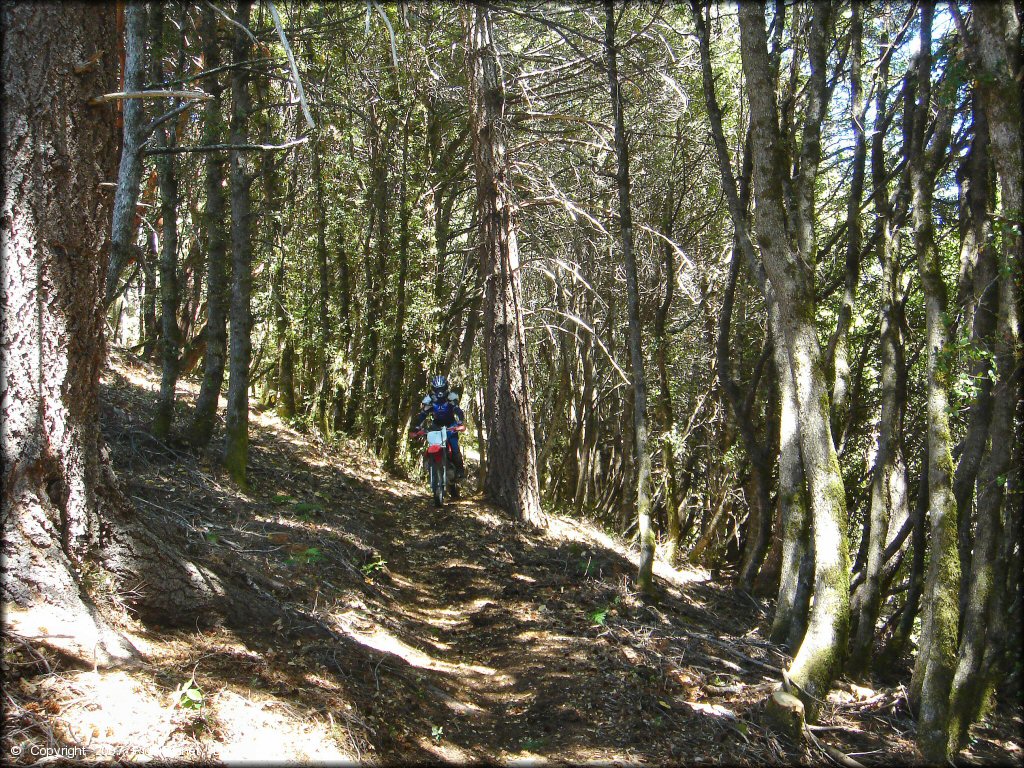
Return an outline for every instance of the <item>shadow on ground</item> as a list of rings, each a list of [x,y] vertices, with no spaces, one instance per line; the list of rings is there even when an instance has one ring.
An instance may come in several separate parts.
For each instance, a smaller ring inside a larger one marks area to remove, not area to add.
[[[264,729],[306,727],[306,744],[286,755],[274,751],[274,740],[255,732],[241,739],[262,759],[373,759],[379,761],[508,761],[526,757],[563,761],[637,762],[818,763],[822,755],[777,737],[761,724],[762,704],[788,658],[757,632],[768,615],[764,605],[690,572],[661,568],[664,598],[654,607],[638,602],[629,587],[635,564],[630,550],[591,527],[559,517],[545,533],[518,527],[473,497],[435,510],[424,486],[387,477],[355,442],[324,446],[266,414],[252,414],[249,494],[240,493],[220,474],[214,459],[173,440],[161,444],[149,433],[157,376],[139,362],[121,356],[104,384],[103,421],[115,468],[141,516],[175,521],[186,554],[217,572],[242,575],[254,595],[280,607],[276,622],[230,629],[217,626],[169,631],[126,621],[147,659],[152,689],[167,693],[193,673],[209,707],[180,721],[164,744],[178,744],[178,757],[227,759],[232,713],[284,711],[292,725],[266,725]],[[858,701],[831,700],[823,721],[836,726],[834,743],[868,764],[914,760],[906,712],[858,709]],[[176,423],[187,424],[196,387],[185,383]]]

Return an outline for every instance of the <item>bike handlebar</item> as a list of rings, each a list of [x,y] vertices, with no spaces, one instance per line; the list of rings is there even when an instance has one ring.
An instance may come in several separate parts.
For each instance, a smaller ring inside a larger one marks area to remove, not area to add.
[[[467,429],[464,424],[460,423],[446,428],[449,432],[463,432]],[[422,437],[426,435],[427,430],[420,428],[415,430],[410,430],[410,437]]]

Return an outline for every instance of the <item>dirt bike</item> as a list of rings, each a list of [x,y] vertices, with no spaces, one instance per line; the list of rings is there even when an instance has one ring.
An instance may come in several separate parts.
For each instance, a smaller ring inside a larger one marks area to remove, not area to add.
[[[454,500],[460,498],[451,446],[448,441],[448,434],[452,432],[465,432],[465,426],[461,424],[429,431],[422,429],[415,430],[410,434],[415,437],[424,437],[426,445],[423,456],[423,470],[429,480],[435,506],[442,507],[446,495]]]

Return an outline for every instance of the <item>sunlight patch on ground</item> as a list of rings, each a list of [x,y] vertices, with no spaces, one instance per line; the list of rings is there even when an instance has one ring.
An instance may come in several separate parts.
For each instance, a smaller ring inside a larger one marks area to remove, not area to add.
[[[365,646],[381,652],[397,656],[412,666],[452,674],[460,674],[473,673],[477,675],[492,676],[498,672],[491,667],[447,662],[437,659],[422,651],[409,645],[379,625],[368,629],[361,629],[356,627],[352,620],[344,615],[334,615],[335,621],[345,634]]]
[[[326,723],[312,720],[287,704],[273,699],[255,702],[230,691],[220,691],[213,703],[224,742],[213,751],[218,759],[227,762],[254,762],[265,764],[269,756],[294,762],[352,761],[354,757],[340,750]]]
[[[551,515],[546,531],[547,535],[557,541],[574,541],[619,552],[631,562],[635,567],[639,567],[639,554],[636,550],[613,538],[599,528],[584,521]],[[688,584],[707,582],[711,576],[706,570],[690,565],[683,568],[674,568],[660,559],[656,559],[654,565],[654,574],[674,586],[682,588]]]

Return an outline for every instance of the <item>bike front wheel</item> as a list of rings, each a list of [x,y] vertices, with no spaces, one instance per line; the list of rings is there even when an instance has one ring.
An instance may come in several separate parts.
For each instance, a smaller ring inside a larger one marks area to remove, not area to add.
[[[431,478],[431,486],[435,507],[440,507],[443,505],[445,486],[445,474],[444,467],[435,464],[431,466],[430,472]]]

